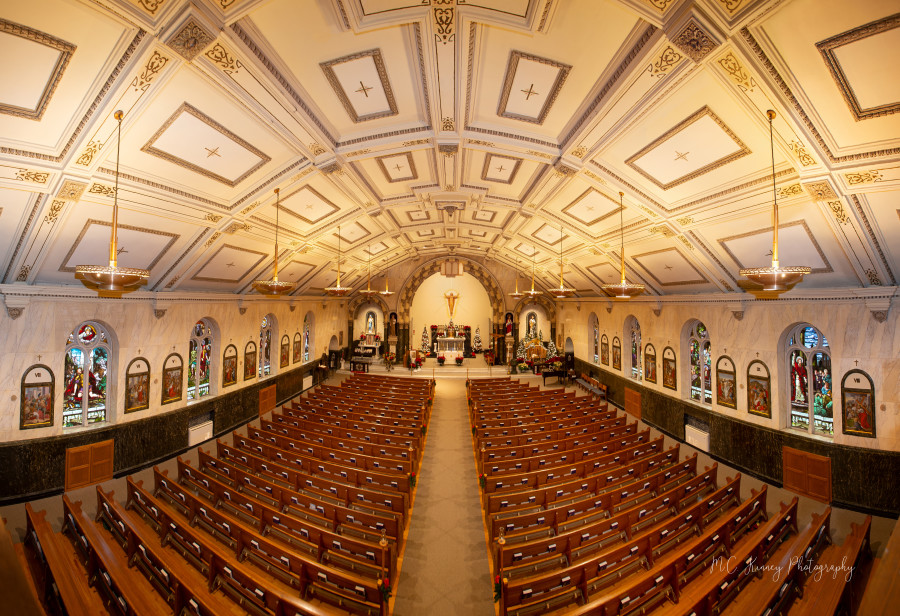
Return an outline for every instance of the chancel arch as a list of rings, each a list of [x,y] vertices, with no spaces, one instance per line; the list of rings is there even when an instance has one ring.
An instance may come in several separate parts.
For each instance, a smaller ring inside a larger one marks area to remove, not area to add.
[[[443,337],[460,339],[468,337],[471,342],[471,336],[479,327],[483,333],[491,330],[493,310],[488,292],[480,280],[466,273],[451,277],[435,272],[418,286],[409,311],[410,322],[413,330],[421,336],[422,329],[433,330],[435,339]],[[432,340],[430,344],[431,348],[442,348],[459,352],[463,350],[458,344],[439,344],[435,347],[436,340]],[[467,335],[465,327],[469,328]]]
[[[503,291],[495,277],[479,263],[459,256],[458,260],[462,263],[464,272],[480,282],[488,296],[491,311],[490,316],[493,323],[503,323],[502,316],[506,308]],[[424,264],[408,277],[401,287],[398,296],[398,317],[401,323],[410,323],[411,310],[414,299],[419,288],[424,281],[440,271],[445,259],[436,259]],[[415,329],[419,329],[417,324]]]

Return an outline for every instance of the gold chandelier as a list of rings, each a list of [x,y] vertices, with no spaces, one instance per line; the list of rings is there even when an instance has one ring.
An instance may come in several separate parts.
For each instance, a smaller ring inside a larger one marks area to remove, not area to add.
[[[80,265],[76,267],[75,276],[88,288],[97,291],[100,297],[119,297],[123,294],[133,291],[147,283],[150,274],[148,270],[133,268],[123,268],[117,266],[117,230],[118,208],[117,202],[118,190],[120,145],[121,139],[121,123],[125,113],[118,109],[114,114],[117,123],[117,145],[114,202],[113,206],[111,228],[111,234],[108,266],[96,265]]]
[[[535,283],[535,262],[536,250],[532,246],[532,259],[533,263],[532,270],[531,289],[523,293],[531,299],[541,295],[541,292],[535,290],[534,281]]]
[[[509,292],[510,297],[518,300],[525,296],[525,293],[518,291],[518,268],[519,260],[517,256],[516,263],[516,272],[515,291],[510,293]]]
[[[758,299],[776,299],[780,294],[789,290],[802,281],[804,275],[811,273],[811,268],[807,266],[780,266],[778,252],[778,226],[779,222],[775,176],[774,146],[773,135],[773,121],[776,116],[775,110],[768,110],[767,115],[769,119],[773,193],[773,238],[771,267],[744,268],[739,271],[740,275],[750,279],[746,281],[739,281],[739,286],[751,293]]]
[[[368,268],[367,289],[358,291],[359,294],[365,297],[370,298],[380,293],[377,290],[371,289],[370,285],[371,281],[371,245],[368,250]]]
[[[601,285],[603,290],[613,295],[614,299],[623,299],[627,300],[644,292],[645,288],[642,284],[626,282],[625,271],[624,232],[623,212],[624,208],[623,201],[624,193],[620,191],[620,244],[621,266],[621,278],[619,283]]]
[[[346,295],[350,292],[350,288],[342,287],[340,282],[341,244],[340,225],[338,228],[338,247],[339,253],[337,263],[337,274],[336,285],[332,287],[327,287],[324,289],[327,294],[331,296],[341,297]]]
[[[384,290],[379,292],[380,295],[385,296],[389,296],[394,294],[394,292],[389,290],[388,280],[388,276],[386,272],[385,275],[385,288]]]
[[[295,283],[284,281],[279,281],[278,274],[278,242],[279,222],[280,200],[280,189],[275,187],[276,201],[276,228],[274,252],[273,278],[270,280],[257,280],[252,283],[252,287],[261,294],[274,296],[288,294],[296,287]]]
[[[562,227],[560,227],[560,235],[561,233],[560,242],[560,284],[559,288],[551,289],[548,293],[558,299],[562,299],[570,297],[574,295],[575,291],[574,289],[565,287],[563,277],[563,260],[562,255],[563,233]]]

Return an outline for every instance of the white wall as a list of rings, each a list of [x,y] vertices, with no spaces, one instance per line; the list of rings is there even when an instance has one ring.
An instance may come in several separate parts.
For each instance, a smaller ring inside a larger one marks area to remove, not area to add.
[[[470,325],[473,337],[476,327],[480,327],[483,347],[489,346],[486,337],[490,332],[492,311],[488,294],[480,282],[469,274],[448,278],[437,273],[424,280],[418,288],[411,304],[410,317],[414,331],[412,337],[414,347],[419,348],[423,326],[448,324],[450,318],[445,292],[451,289],[459,292],[453,322],[457,325]]]

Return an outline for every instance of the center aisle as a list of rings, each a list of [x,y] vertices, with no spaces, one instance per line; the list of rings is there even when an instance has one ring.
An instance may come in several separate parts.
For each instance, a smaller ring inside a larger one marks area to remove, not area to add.
[[[491,616],[495,613],[488,555],[485,546],[479,491],[472,449],[472,441],[466,402],[465,379],[438,379],[427,440],[420,468],[415,498],[393,611],[394,616],[444,615]]]

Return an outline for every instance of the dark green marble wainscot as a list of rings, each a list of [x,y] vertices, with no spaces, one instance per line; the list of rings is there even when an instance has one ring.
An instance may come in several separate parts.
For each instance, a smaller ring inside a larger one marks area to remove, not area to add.
[[[114,475],[119,476],[135,472],[152,464],[188,450],[188,427],[192,418],[207,415],[212,417],[214,434],[218,436],[235,428],[258,416],[259,389],[276,384],[276,400],[283,401],[301,392],[304,377],[314,376],[318,360],[297,366],[261,383],[255,382],[247,386],[226,388],[222,394],[170,412],[165,412],[143,419],[62,436],[0,444],[0,505],[41,497],[61,492],[65,484],[64,469],[66,449],[114,439]]]
[[[816,440],[788,431],[776,430],[715,412],[709,409],[680,399],[680,392],[664,393],[651,389],[595,364],[576,359],[576,371],[592,375],[609,388],[609,400],[624,408],[625,387],[640,391],[642,421],[683,442],[686,414],[708,423],[710,433],[710,454],[725,463],[775,486],[782,486],[782,450],[784,446],[831,458],[832,468],[832,497],[835,506],[896,518],[900,515],[900,492],[896,478],[900,476],[900,452],[886,451],[840,445]]]

